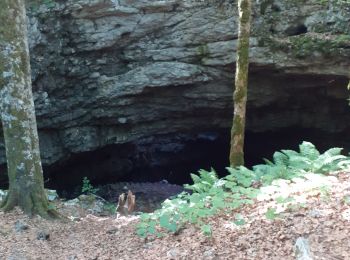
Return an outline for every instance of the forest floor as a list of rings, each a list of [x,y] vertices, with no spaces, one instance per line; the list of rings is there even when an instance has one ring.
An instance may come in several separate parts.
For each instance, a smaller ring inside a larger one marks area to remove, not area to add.
[[[302,183],[287,182],[279,183],[280,190],[276,189],[272,192],[265,189],[265,194],[252,205],[248,205],[239,210],[239,214],[244,217],[245,225],[234,225],[238,211],[227,212],[208,219],[212,227],[212,236],[207,236],[202,234],[198,228],[189,225],[176,235],[167,234],[161,238],[143,239],[135,235],[135,228],[138,221],[138,216],[123,217],[119,216],[113,216],[101,217],[87,214],[81,209],[73,209],[79,211],[83,217],[78,221],[63,222],[59,221],[48,221],[38,217],[28,218],[18,210],[8,213],[0,212],[0,259],[12,260],[33,259],[70,259],[136,259],[265,259],[295,259],[294,244],[299,237],[307,238],[314,259],[350,259],[350,173],[340,172],[322,179],[322,185],[314,185],[310,182],[302,180]],[[292,192],[294,203],[273,200],[271,195],[279,192],[286,193],[288,189]],[[70,209],[61,206],[60,211],[67,215]],[[276,208],[273,212],[268,213],[270,207]]]

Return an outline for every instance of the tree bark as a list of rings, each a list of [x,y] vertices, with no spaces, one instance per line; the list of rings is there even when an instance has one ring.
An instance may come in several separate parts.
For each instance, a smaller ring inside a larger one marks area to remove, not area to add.
[[[40,156],[38,135],[32,91],[31,86],[31,73],[29,59],[25,5],[25,0],[0,0],[0,96],[1,118],[5,142],[6,150],[7,167],[9,180],[9,191],[6,198],[1,205],[1,209],[7,211],[12,209],[17,205],[28,215],[38,214],[44,217],[56,216],[55,211],[50,210],[46,194],[44,188],[43,175]]]
[[[236,65],[235,82],[235,89],[233,94],[234,110],[233,123],[231,131],[231,143],[229,159],[230,161],[230,166],[233,167],[244,165],[244,144],[245,124],[246,112],[247,92],[248,80],[249,58],[249,44],[251,20],[251,0],[238,0],[239,22],[239,28],[238,41]]]

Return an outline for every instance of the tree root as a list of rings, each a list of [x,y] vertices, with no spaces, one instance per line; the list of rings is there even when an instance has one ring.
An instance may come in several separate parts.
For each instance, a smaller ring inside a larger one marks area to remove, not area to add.
[[[54,220],[55,219],[64,220],[68,220],[68,218],[63,215],[56,210],[54,209],[50,209],[48,203],[34,203],[33,199],[30,207],[26,207],[23,203],[19,203],[15,198],[17,196],[11,196],[11,194],[8,194],[0,206],[0,211],[8,212],[12,210],[17,206],[26,214],[31,217],[35,215],[38,215],[46,219]]]

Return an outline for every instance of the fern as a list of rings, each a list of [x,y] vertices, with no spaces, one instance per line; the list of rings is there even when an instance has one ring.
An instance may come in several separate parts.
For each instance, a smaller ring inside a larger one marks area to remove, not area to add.
[[[312,160],[309,158],[299,154],[294,156],[289,157],[289,162],[288,167],[292,170],[307,172],[309,172],[313,170],[313,160]]]
[[[300,155],[308,159],[313,160],[317,159],[320,155],[319,151],[316,148],[313,144],[309,142],[303,141],[302,144],[299,145]]]
[[[289,157],[297,156],[299,153],[297,151],[291,150],[281,150],[282,153]]]
[[[288,159],[289,159],[287,155],[282,152],[275,152],[273,155],[273,159],[274,165],[279,166],[286,166],[288,163]]]
[[[303,172],[326,173],[332,171],[341,169],[350,165],[349,158],[341,154],[342,148],[332,148],[321,154],[312,143],[304,141],[299,146],[299,152],[291,150],[281,150],[281,152],[275,152],[273,156],[273,161],[265,160],[267,164],[266,166],[255,166],[258,175],[261,175],[262,168],[266,174],[272,171],[272,175],[282,177],[285,175],[285,171],[292,173]],[[278,171],[281,173],[276,173]]]
[[[140,223],[138,224],[137,233],[143,237],[150,235],[156,235],[161,236],[160,230],[176,233],[185,226],[186,222],[198,225],[205,234],[211,235],[211,227],[204,222],[204,219],[217,213],[222,210],[237,209],[250,202],[251,204],[259,191],[254,184],[264,185],[268,185],[277,179],[291,179],[297,176],[302,176],[310,172],[326,174],[331,171],[340,170],[350,166],[350,158],[341,154],[342,148],[332,148],[321,154],[311,142],[303,142],[299,147],[299,151],[287,150],[282,150],[273,154],[273,160],[264,159],[266,164],[255,165],[251,170],[243,166],[234,168],[228,167],[227,170],[230,173],[225,178],[219,179],[214,169],[208,171],[199,169],[198,174],[191,174],[193,185],[184,185],[185,188],[191,190],[192,193],[183,192],[171,200],[167,200],[162,204],[162,208],[150,214],[142,214]],[[274,209],[269,209],[267,213],[266,217],[272,219],[278,217]]]
[[[190,174],[193,181],[192,185],[185,184],[184,186],[185,188],[193,191],[194,192],[200,193],[209,191],[215,184],[217,181],[218,183],[218,178],[216,173],[214,169],[211,169],[211,171],[207,171],[202,169],[198,171],[199,175],[194,174],[192,173]]]
[[[247,188],[251,186],[253,181],[256,179],[256,174],[251,170],[243,166],[238,167],[240,168],[234,168],[228,167],[226,168],[227,170],[230,174],[223,179],[229,181],[225,183],[225,186],[230,189],[231,189],[236,186],[241,186]]]

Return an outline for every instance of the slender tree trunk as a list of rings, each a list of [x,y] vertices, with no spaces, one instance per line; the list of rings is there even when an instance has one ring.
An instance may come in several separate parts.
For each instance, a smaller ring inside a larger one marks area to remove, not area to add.
[[[238,40],[237,55],[235,81],[235,90],[233,95],[234,109],[233,123],[231,131],[231,146],[229,158],[231,167],[234,167],[244,165],[244,143],[245,125],[246,111],[247,91],[248,79],[249,57],[249,44],[251,20],[251,0],[238,0],[239,22],[239,29]]]
[[[30,215],[34,214],[38,214],[44,217],[49,217],[55,215],[54,211],[49,210],[49,205],[44,188],[43,177],[39,148],[39,144],[33,99],[31,85],[31,73],[30,69],[25,7],[25,0],[0,0],[0,97],[1,117],[4,135],[6,149],[7,167],[9,179],[9,191],[7,196],[0,207],[6,211],[18,206],[26,213]]]

